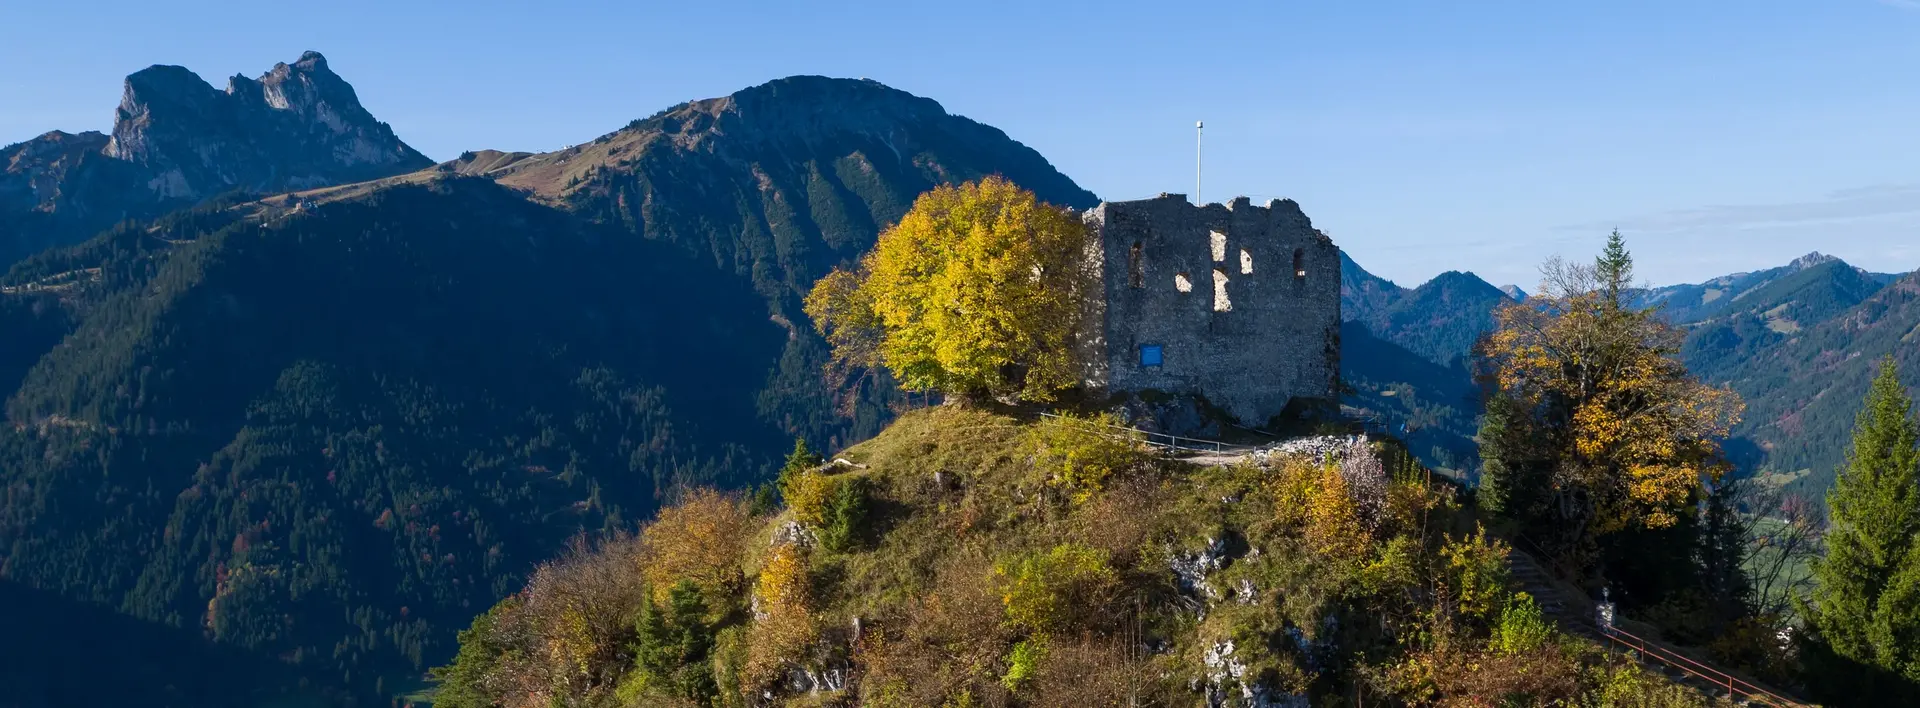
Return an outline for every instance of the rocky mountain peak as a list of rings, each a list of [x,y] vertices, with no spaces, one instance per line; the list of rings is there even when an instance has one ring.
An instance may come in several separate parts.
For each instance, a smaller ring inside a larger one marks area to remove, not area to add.
[[[323,55],[309,50],[292,63],[280,63],[256,78],[234,76],[222,92],[183,66],[154,65],[127,76],[110,136],[52,132],[0,152],[0,267],[29,251],[80,239],[119,220],[151,216],[237,189],[262,194],[381,178],[431,166],[431,161],[407,145],[362,106],[352,86],[332,71]]]
[[[1836,257],[1814,251],[1793,260],[1788,267],[1793,270],[1800,270],[1840,260]]]
[[[184,67],[157,65],[129,76],[106,154],[156,169],[148,186],[166,197],[201,198],[237,187],[263,191],[316,186],[425,167],[429,161],[401,141],[362,107],[352,87],[329,68],[323,55],[308,50],[294,64],[280,63],[258,78],[232,77],[225,92],[218,91]]]

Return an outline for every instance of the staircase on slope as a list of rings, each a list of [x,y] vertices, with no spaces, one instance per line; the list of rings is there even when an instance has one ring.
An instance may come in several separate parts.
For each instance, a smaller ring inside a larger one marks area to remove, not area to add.
[[[1807,704],[1783,697],[1780,693],[1732,676],[1724,670],[1655,641],[1649,641],[1615,628],[1603,629],[1598,623],[1593,603],[1575,591],[1572,595],[1531,555],[1514,548],[1508,555],[1510,584],[1533,598],[1544,614],[1565,633],[1581,636],[1610,647],[1615,645],[1628,650],[1627,655],[1647,669],[1659,672],[1670,680],[1717,699],[1730,699],[1734,705],[1783,708],[1809,708]]]

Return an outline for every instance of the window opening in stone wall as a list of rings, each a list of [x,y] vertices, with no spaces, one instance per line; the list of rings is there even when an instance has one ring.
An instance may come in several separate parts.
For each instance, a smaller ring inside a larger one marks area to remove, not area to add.
[[[1304,278],[1307,274],[1304,264],[1304,249],[1295,249],[1293,256],[1293,266],[1295,274],[1297,278]]]
[[[1162,346],[1158,345],[1142,345],[1140,348],[1140,365],[1143,367],[1160,367],[1163,362]]]
[[[1185,293],[1192,291],[1192,285],[1187,273],[1177,273],[1174,278],[1177,291]]]
[[[1131,288],[1144,288],[1144,276],[1142,258],[1142,244],[1137,241],[1132,244],[1129,253],[1129,282]]]
[[[1212,257],[1213,262],[1224,262],[1226,258],[1226,234],[1219,232],[1213,230],[1210,234]]]
[[[1241,274],[1253,274],[1253,267],[1251,254],[1245,249],[1239,250],[1240,268]]]
[[[1225,312],[1233,309],[1227,293],[1228,276],[1224,269],[1216,268],[1213,272],[1214,295],[1213,302],[1213,310],[1217,312]]]

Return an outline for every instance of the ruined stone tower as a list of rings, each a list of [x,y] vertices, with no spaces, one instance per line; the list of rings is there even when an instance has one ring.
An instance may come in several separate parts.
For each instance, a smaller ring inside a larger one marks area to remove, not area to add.
[[[1243,196],[1226,204],[1192,205],[1183,194],[1162,194],[1158,198],[1101,204],[1083,215],[1097,236],[1090,264],[1096,295],[1086,299],[1091,332],[1080,341],[1088,388],[1112,393],[1150,391],[1199,395],[1248,426],[1264,426],[1295,398],[1334,400],[1339,358],[1340,286],[1338,249],[1291,200],[1274,200],[1262,208]]]

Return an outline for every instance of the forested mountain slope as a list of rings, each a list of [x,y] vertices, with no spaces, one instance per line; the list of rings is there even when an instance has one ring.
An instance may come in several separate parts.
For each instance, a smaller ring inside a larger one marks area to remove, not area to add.
[[[97,267],[63,292],[79,324],[35,364],[7,405],[9,424],[0,436],[8,492],[0,512],[6,578],[181,627],[376,690],[377,678],[414,673],[448,650],[452,629],[522,581],[522,573],[577,532],[622,526],[650,515],[662,493],[684,481],[739,485],[761,477],[786,437],[755,412],[758,375],[779,350],[785,333],[756,312],[760,299],[736,281],[702,277],[674,250],[592,226],[484,180],[452,178],[429,185],[398,187],[261,224],[216,211],[115,231],[73,251],[44,255],[13,269],[9,286]]]
[[[1722,375],[1747,402],[1746,416],[1734,433],[1751,438],[1765,451],[1767,468],[1783,472],[1808,471],[1798,485],[1807,492],[1821,493],[1831,482],[1835,470],[1842,462],[1857,411],[1881,358],[1891,354],[1905,371],[1920,371],[1920,272],[1915,272],[1879,289],[1864,301],[1819,324],[1794,332],[1780,343],[1732,366]]]
[[[16,264],[0,283],[0,369],[9,420],[0,440],[0,577],[208,636],[380,697],[451,649],[452,631],[525,580],[523,574],[577,533],[631,527],[681,483],[741,486],[762,479],[796,432],[830,446],[880,429],[888,386],[867,385],[856,419],[842,418],[818,367],[825,350],[799,310],[797,294],[830,266],[864,249],[934,183],[1002,173],[1061,203],[1089,206],[1094,198],[1000,131],[945,113],[936,103],[868,82],[800,77],[676,108],[607,136],[577,189],[548,191],[535,176],[551,155],[515,155],[520,168],[477,169],[490,152],[401,176],[256,200],[238,194],[157,221],[122,225],[79,245],[47,251]]]
[[[1343,402],[1378,428],[1405,439],[1410,449],[1427,465],[1468,476],[1479,465],[1474,437],[1481,408],[1467,365],[1475,341],[1493,327],[1493,310],[1512,299],[1509,295],[1471,273],[1448,271],[1411,290],[1370,274],[1343,251],[1342,256],[1342,380],[1347,388]]]
[[[1844,263],[1836,258],[1815,251],[1782,266],[1756,271],[1730,274],[1699,283],[1655,287],[1644,291],[1639,303],[1644,307],[1659,307],[1672,322],[1683,324],[1703,321],[1729,309],[1740,309],[1746,306],[1745,299],[1775,282],[1806,270],[1834,263]],[[1883,284],[1896,279],[1896,275],[1873,273],[1854,268],[1862,277]]]
[[[938,102],[869,81],[795,75],[725,96],[678,105],[582,145],[547,154],[480,152],[462,156],[450,166],[461,173],[484,175],[601,223],[679,247],[719,275],[744,279],[767,300],[766,316],[787,325],[793,334],[765,379],[762,413],[791,431],[831,447],[872,436],[886,422],[885,389],[863,388],[864,401],[850,422],[824,405],[836,395],[820,379],[827,352],[800,309],[800,299],[816,279],[871,247],[881,230],[899,219],[920,194],[939,184],[958,183],[999,174],[1055,205],[1087,209],[1099,200],[1053,167],[1043,156],[997,129],[945,111]]]
[[[1690,326],[1683,355],[1692,372],[1711,382],[1730,381],[1740,368],[1772,347],[1793,339],[1805,329],[1820,325],[1864,302],[1886,284],[1878,277],[1835,259],[1782,276],[1750,291],[1712,317]]]

